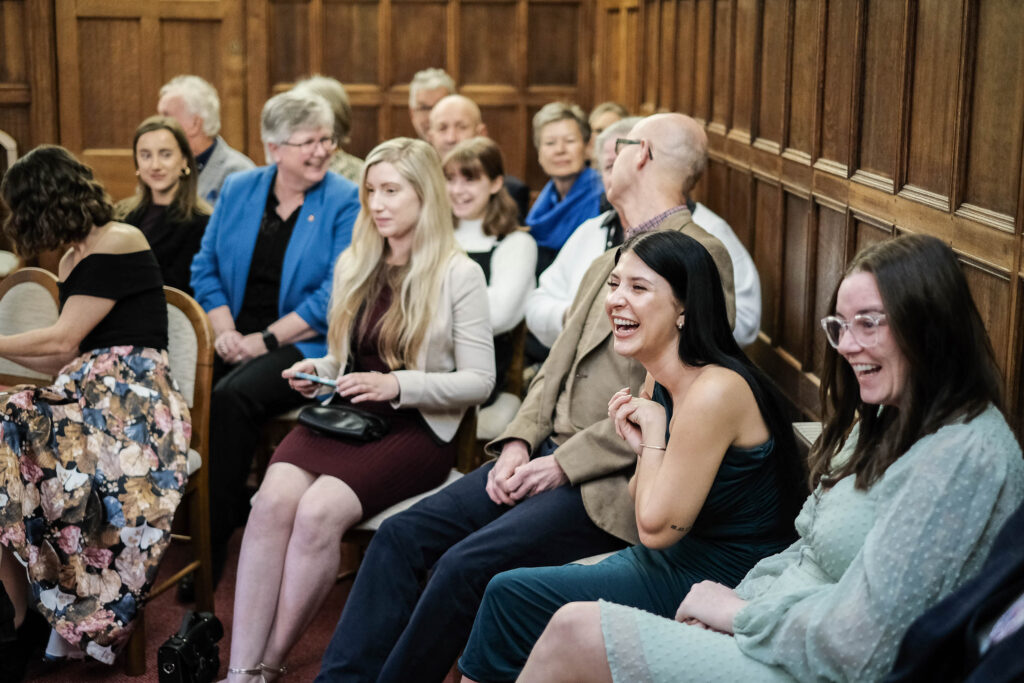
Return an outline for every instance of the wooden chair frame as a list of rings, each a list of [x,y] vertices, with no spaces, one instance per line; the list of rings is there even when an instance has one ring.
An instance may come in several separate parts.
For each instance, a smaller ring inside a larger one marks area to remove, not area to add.
[[[196,608],[200,611],[214,611],[214,604],[210,526],[209,481],[210,462],[209,453],[209,411],[213,372],[214,336],[212,325],[203,308],[185,292],[166,285],[164,290],[168,306],[176,308],[185,314],[195,331],[198,346],[192,405],[190,409],[192,425],[192,437],[191,448],[198,452],[202,459],[202,466],[190,476],[185,493],[189,501],[188,512],[189,536],[172,534],[172,539],[190,541],[195,549],[195,558],[176,573],[154,586],[147,598],[147,602],[173,587],[187,574],[195,571]],[[140,676],[146,672],[145,649],[145,612],[140,617],[126,649],[125,669],[128,676]]]

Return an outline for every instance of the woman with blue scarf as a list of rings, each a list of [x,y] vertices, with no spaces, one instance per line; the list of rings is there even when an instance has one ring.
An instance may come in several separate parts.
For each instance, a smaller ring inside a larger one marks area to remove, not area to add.
[[[538,246],[537,276],[551,263],[568,238],[582,222],[599,214],[600,199],[603,189],[599,174],[585,165],[585,148],[590,136],[590,131],[585,114],[577,105],[561,102],[555,102],[544,105],[533,118],[534,143],[538,151],[538,161],[544,171],[550,178],[528,214],[526,222]]]

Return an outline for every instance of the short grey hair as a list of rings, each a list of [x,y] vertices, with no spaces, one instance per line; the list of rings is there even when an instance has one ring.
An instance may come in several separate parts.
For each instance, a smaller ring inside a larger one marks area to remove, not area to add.
[[[600,170],[602,165],[602,156],[605,145],[610,138],[615,138],[622,137],[628,134],[636,124],[644,119],[640,116],[630,116],[622,119],[615,122],[603,130],[601,134],[597,137],[593,150],[593,160],[597,169]]]
[[[353,113],[347,93],[341,82],[334,78],[317,74],[315,74],[294,84],[293,90],[309,92],[320,96],[326,100],[331,107],[334,118],[334,132],[340,145],[347,145],[350,141],[350,137]]]
[[[270,144],[279,145],[286,141],[296,130],[323,128],[333,131],[334,121],[330,106],[324,98],[311,92],[289,90],[269,98],[263,108],[261,118],[261,139],[265,147]],[[266,149],[267,158],[270,158],[269,149]]]
[[[189,112],[201,119],[203,132],[210,137],[216,137],[220,131],[221,126],[220,115],[220,103],[217,91],[211,84],[199,76],[191,75],[180,75],[173,78],[160,89],[159,94],[160,99],[168,95],[180,96]]]
[[[416,105],[415,98],[416,93],[420,90],[431,90],[444,87],[450,94],[454,94],[456,90],[455,82],[447,72],[440,68],[429,68],[417,72],[410,83],[409,90],[409,107],[414,109]]]
[[[572,103],[559,101],[546,104],[533,116],[533,136],[535,147],[539,149],[541,130],[548,125],[563,120],[571,120],[577,123],[584,143],[588,142],[590,137],[590,128],[586,115],[578,105]]]

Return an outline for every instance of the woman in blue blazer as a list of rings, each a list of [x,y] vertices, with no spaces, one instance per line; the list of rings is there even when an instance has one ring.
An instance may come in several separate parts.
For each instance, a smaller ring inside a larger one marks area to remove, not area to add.
[[[228,176],[192,266],[192,286],[197,300],[209,314],[215,334],[214,388],[211,403],[210,465],[211,517],[215,583],[222,573],[227,539],[249,514],[245,483],[264,420],[296,406],[304,400],[281,378],[281,372],[303,358],[326,355],[327,310],[334,262],[348,244],[359,207],[357,186],[327,170],[337,142],[333,137],[333,115],[328,104],[319,96],[286,92],[269,99],[262,112],[261,137],[272,165]],[[188,598],[187,585],[181,597]]]

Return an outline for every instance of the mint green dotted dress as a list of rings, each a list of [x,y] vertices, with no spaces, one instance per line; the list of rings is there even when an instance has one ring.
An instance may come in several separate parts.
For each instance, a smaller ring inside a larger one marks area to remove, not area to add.
[[[969,423],[949,425],[919,440],[867,491],[856,490],[849,476],[826,491],[819,487],[806,502],[795,523],[800,538],[785,551],[761,560],[735,589],[749,604],[736,615],[733,636],[712,632],[631,608],[601,601],[601,623],[610,667],[616,683],[775,681],[876,681],[892,667],[902,635],[917,616],[961,585],[980,568],[1001,525],[1024,499],[1024,461],[1019,446],[1000,412],[992,406]]]

